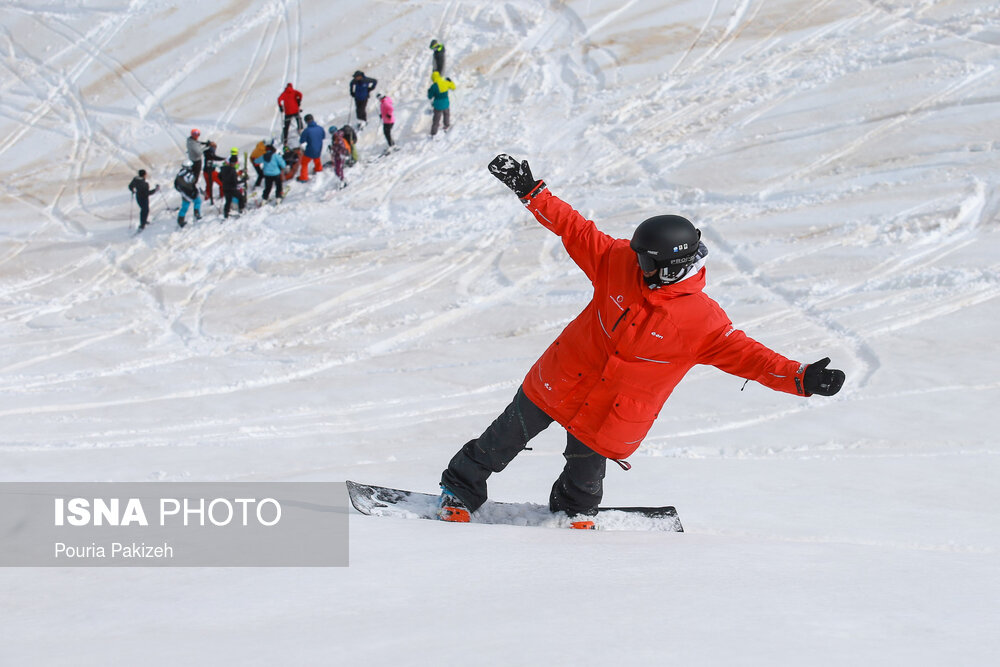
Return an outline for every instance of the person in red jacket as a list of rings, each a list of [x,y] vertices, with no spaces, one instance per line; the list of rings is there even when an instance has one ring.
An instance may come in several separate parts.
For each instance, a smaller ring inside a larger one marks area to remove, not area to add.
[[[783,392],[801,396],[837,394],[846,378],[844,372],[828,368],[829,357],[808,365],[785,358],[735,328],[722,308],[704,293],[706,248],[699,231],[684,216],[662,214],[641,222],[630,240],[608,236],[532,177],[529,165],[502,153],[489,164],[490,172],[516,193],[540,224],[561,237],[565,249],[594,285],[593,298],[531,367],[511,403],[480,437],[463,445],[441,476],[440,519],[463,522],[487,500],[487,477],[502,470],[540,432],[555,421],[567,430],[566,465],[551,489],[548,508],[575,516],[594,515],[601,501],[607,459],[629,468],[623,460],[637,450],[671,392],[693,365],[705,364]]]
[[[297,130],[300,134],[304,126],[300,111],[302,98],[302,94],[294,88],[292,83],[288,83],[286,87],[279,97],[277,101],[279,109],[284,113],[284,118],[282,138],[282,144],[287,145],[288,132],[291,120],[295,118]]]

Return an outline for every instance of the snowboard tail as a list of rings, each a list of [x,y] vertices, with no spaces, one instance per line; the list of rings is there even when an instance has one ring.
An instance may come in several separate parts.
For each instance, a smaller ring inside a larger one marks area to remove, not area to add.
[[[412,519],[424,519],[437,520],[437,507],[438,495],[346,481],[352,505],[364,515]],[[683,532],[682,524],[673,506],[657,507],[601,507],[593,518],[596,530],[637,530]],[[471,516],[471,523],[497,524],[561,528],[569,528],[575,519],[562,512],[552,513],[547,506],[531,503],[519,503],[488,501]]]

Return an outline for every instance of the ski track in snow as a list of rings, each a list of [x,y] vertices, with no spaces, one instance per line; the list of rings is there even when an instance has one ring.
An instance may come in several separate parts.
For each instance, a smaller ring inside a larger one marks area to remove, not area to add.
[[[423,598],[441,594],[463,614],[500,601],[465,579],[476,604],[464,605],[433,573],[444,549],[530,554],[530,566],[509,572],[565,581],[566,543],[586,544],[585,577],[614,561],[624,577],[650,577],[649,591],[628,589],[628,622],[673,611],[691,645],[714,645],[730,624],[767,646],[766,624],[799,641],[767,664],[784,664],[865,633],[878,656],[822,664],[884,664],[928,647],[924,664],[976,664],[913,638],[981,651],[991,619],[974,605],[997,586],[989,576],[1000,542],[990,524],[999,447],[988,419],[1000,387],[990,346],[1000,291],[996,241],[1000,210],[995,119],[1000,103],[1000,8],[975,2],[724,0],[666,3],[569,1],[339,3],[333,10],[289,0],[213,6],[188,22],[163,2],[127,1],[101,5],[12,2],[0,9],[0,149],[5,217],[0,243],[0,462],[8,480],[359,480],[430,491],[454,449],[479,433],[510,399],[530,365],[589,298],[589,284],[551,236],[483,168],[498,151],[526,158],[551,189],[612,235],[626,237],[642,218],[664,211],[691,215],[710,249],[708,291],[749,335],[807,364],[827,354],[849,377],[840,396],[800,400],[700,367],[678,387],[626,474],[609,469],[606,500],[675,504],[688,533],[672,542],[652,542],[648,533],[514,535],[494,526],[420,526],[429,537],[410,541],[406,571],[370,554],[415,534],[402,522],[353,516],[361,558],[348,573],[360,583],[302,574],[274,580],[374,600],[397,644],[445,663],[459,661],[422,643],[438,629],[391,615],[400,606],[383,587]],[[188,130],[244,150],[282,130],[274,100],[287,80],[295,82],[324,128],[353,119],[346,84],[355,68],[373,75],[396,102],[398,152],[385,157],[375,100],[344,190],[330,167],[307,184],[292,181],[286,201],[222,222],[217,206],[204,205],[205,219],[178,231],[172,182]],[[562,463],[563,433],[552,427],[491,484],[491,497],[543,502]],[[58,600],[31,574],[11,580],[15,656],[53,630],[35,617]],[[447,43],[455,128],[430,141],[427,108],[431,36]],[[186,580],[240,611],[208,603],[209,626],[233,630],[229,616],[262,627],[282,610],[218,585],[215,572]],[[323,622],[322,640],[297,644],[305,660],[326,652],[341,627],[363,639],[374,632],[315,604],[287,618]],[[151,199],[150,229],[133,237],[137,213],[124,188],[138,167],[164,190]],[[642,662],[650,643],[644,630],[574,660]],[[86,580],[117,600],[143,580],[96,574]],[[201,659],[221,664],[240,650],[214,637]],[[712,648],[687,649],[691,664],[733,664]],[[101,638],[120,613],[73,622]],[[531,615],[547,646],[560,627],[538,613]],[[190,625],[138,629],[132,637],[174,636]],[[590,599],[571,596],[550,613],[581,613]],[[957,593],[924,602],[916,589],[932,584]],[[524,636],[488,610],[490,632]],[[592,593],[615,605],[620,582]]]

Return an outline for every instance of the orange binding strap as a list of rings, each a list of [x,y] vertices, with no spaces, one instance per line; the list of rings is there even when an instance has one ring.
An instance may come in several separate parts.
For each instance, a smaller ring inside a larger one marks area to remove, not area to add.
[[[457,522],[470,522],[470,514],[467,509],[450,507],[445,506],[441,508],[440,517],[442,521]]]

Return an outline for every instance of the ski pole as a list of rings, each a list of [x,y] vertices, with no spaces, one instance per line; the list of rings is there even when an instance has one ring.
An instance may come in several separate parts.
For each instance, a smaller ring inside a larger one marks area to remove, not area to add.
[[[130,204],[129,211],[130,209],[129,224],[129,230],[131,231],[132,227],[133,213],[133,205],[135,202],[135,192],[130,197]]]
[[[163,190],[157,190],[160,195],[164,205],[164,210],[170,211],[170,207],[168,202],[163,194]]]

